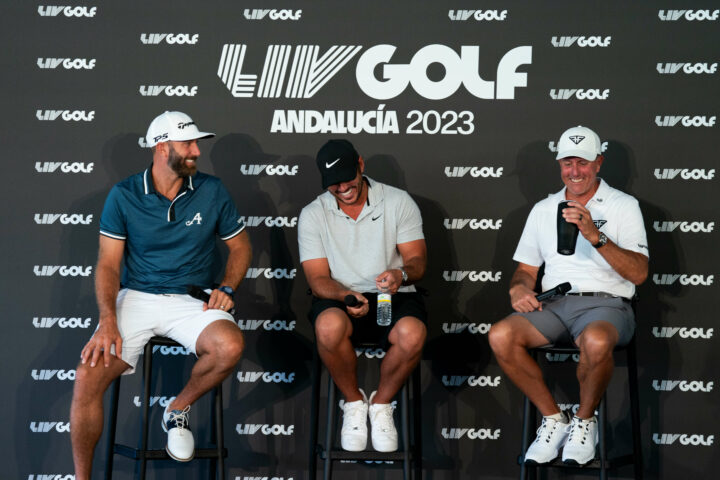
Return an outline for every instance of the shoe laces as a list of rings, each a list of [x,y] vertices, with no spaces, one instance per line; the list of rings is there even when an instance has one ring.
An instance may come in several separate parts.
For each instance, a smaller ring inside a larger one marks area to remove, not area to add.
[[[343,404],[344,419],[344,423],[348,423],[346,424],[353,429],[357,429],[363,424],[366,419],[366,415],[365,411],[364,404],[360,402],[347,402]]]
[[[536,441],[544,440],[547,444],[550,442],[551,437],[560,425],[561,422],[554,419],[543,417],[542,422],[536,433],[537,434]]]
[[[190,406],[188,405],[182,410],[172,410],[168,413],[169,415],[168,422],[174,423],[175,428],[182,430],[187,428],[189,423],[189,416]]]
[[[394,426],[393,417],[394,406],[391,404],[386,404],[379,407],[373,409],[373,426],[381,431],[386,432],[392,431]]]
[[[593,420],[589,419],[581,419],[577,417],[574,417],[572,423],[566,427],[565,431],[569,433],[568,442],[578,442],[584,445],[587,438],[589,434],[590,426]]]

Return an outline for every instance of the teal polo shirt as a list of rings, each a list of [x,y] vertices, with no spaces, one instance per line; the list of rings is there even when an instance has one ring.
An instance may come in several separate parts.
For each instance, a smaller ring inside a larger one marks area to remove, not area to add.
[[[186,178],[177,196],[171,201],[154,190],[151,171],[152,165],[149,169],[121,181],[112,188],[106,200],[100,222],[100,235],[125,241],[124,268],[121,283],[122,287],[150,293],[185,293],[187,285],[195,285],[207,288],[211,287],[221,269],[219,252],[216,245],[216,236],[223,240],[227,240],[239,234],[245,227],[228,192],[217,177],[198,172],[192,177]]]

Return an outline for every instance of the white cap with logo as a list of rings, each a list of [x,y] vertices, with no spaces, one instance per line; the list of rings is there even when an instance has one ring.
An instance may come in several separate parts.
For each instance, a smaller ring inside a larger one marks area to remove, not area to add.
[[[586,127],[578,126],[566,130],[561,136],[558,142],[558,152],[556,160],[568,157],[579,157],[591,161],[595,161],[597,156],[601,154],[601,142],[599,136],[592,130]]]
[[[215,133],[200,132],[192,119],[187,114],[176,111],[166,111],[154,119],[149,126],[146,136],[146,142],[148,147],[153,147],[161,142],[170,141],[184,141],[197,139],[214,137]]]

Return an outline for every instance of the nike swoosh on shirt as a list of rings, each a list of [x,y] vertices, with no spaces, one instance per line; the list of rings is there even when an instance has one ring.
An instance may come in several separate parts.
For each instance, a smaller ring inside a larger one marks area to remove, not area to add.
[[[381,217],[383,215],[381,214],[376,217],[372,218],[372,221],[374,221]]]
[[[336,160],[330,163],[327,163],[327,161],[325,165],[327,169],[331,167],[335,164],[340,161],[340,158],[337,158]]]

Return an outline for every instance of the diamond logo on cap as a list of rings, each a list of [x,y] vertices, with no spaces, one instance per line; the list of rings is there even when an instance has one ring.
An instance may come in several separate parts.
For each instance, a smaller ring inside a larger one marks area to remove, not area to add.
[[[573,143],[577,145],[578,144],[583,140],[585,139],[585,136],[577,135],[573,135],[575,136],[570,136],[569,138]]]
[[[330,163],[327,163],[325,164],[326,168],[330,168],[338,162],[340,161],[340,157],[339,156],[336,160]]]

